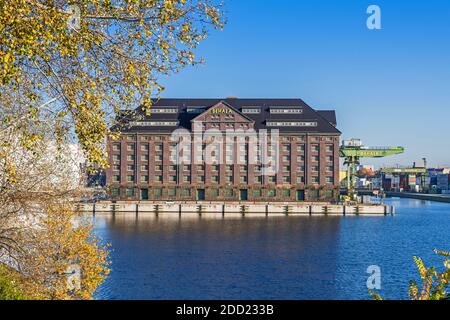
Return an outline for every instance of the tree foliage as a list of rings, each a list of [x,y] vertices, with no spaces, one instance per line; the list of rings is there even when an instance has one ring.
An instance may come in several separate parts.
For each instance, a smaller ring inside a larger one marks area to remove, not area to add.
[[[90,299],[98,286],[108,274],[108,248],[96,238],[91,224],[73,210],[75,202],[81,192],[82,176],[79,171],[80,153],[74,152],[73,146],[67,145],[62,149],[57,146],[51,135],[44,134],[52,127],[52,123],[48,123],[48,128],[44,126],[33,129],[43,138],[38,140],[29,148],[23,148],[21,144],[22,138],[13,130],[0,130],[0,138],[7,142],[0,149],[4,156],[0,162],[0,169],[3,173],[0,177],[0,237],[0,265],[8,268],[10,277],[17,273],[15,284],[28,299]],[[70,267],[75,267],[79,272],[78,286],[72,289],[67,285]],[[7,173],[7,165],[14,163],[14,168]],[[5,286],[7,291],[11,293],[10,286]]]
[[[420,257],[413,256],[414,262],[419,272],[422,281],[421,286],[414,280],[410,281],[409,289],[408,293],[411,300],[446,300],[450,299],[450,294],[447,290],[450,282],[450,252],[435,250],[435,253],[445,258],[443,263],[445,269],[443,272],[439,272],[435,267],[426,267],[424,263]],[[373,298],[377,300],[383,300],[381,296],[373,291],[370,292]]]
[[[30,120],[51,117],[56,120],[55,133],[60,136],[74,131],[90,162],[106,165],[105,158],[104,141],[108,131],[108,117],[121,109],[133,109],[138,105],[149,108],[152,94],[157,94],[163,89],[158,80],[160,76],[176,72],[184,66],[201,62],[194,56],[194,50],[206,36],[210,27],[221,28],[224,22],[217,0],[72,0],[70,8],[64,0],[0,0],[0,101],[2,109],[9,110],[11,106],[1,103],[5,96],[15,95],[22,108],[26,108]],[[10,124],[24,113],[15,113],[1,120]],[[34,138],[33,133],[23,128],[24,132]]]
[[[0,267],[4,266],[9,276],[20,275],[20,287],[30,299],[90,299],[95,289],[108,273],[107,248],[94,236],[91,225],[87,223],[72,225],[81,218],[71,209],[81,190],[79,171],[80,156],[72,160],[74,143],[81,145],[85,159],[89,165],[107,166],[104,144],[119,110],[134,110],[139,104],[147,113],[152,103],[151,96],[159,94],[163,89],[158,79],[184,67],[202,62],[193,53],[212,28],[222,29],[224,21],[219,0],[76,0],[68,2],[60,0],[0,0]],[[74,265],[80,269],[80,286],[69,290],[67,284],[67,269]]]

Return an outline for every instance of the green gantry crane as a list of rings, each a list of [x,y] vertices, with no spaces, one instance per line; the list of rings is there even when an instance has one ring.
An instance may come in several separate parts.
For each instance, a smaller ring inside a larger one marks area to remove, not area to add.
[[[389,174],[392,175],[399,175],[403,174],[410,175],[419,175],[422,177],[421,181],[421,185],[422,189],[425,189],[425,178],[428,177],[428,170],[426,167],[426,160],[424,157],[424,163],[425,167],[421,167],[401,168],[383,168],[380,170],[383,175]]]
[[[351,201],[357,201],[356,176],[356,166],[360,164],[360,158],[379,158],[399,154],[404,153],[405,149],[399,146],[395,147],[369,147],[363,146],[360,139],[352,139],[350,140],[344,140],[340,148],[340,157],[344,158],[344,163],[347,167],[347,194]]]

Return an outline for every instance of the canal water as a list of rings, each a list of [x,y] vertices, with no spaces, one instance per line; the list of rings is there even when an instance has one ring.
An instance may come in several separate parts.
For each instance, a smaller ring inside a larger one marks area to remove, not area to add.
[[[289,216],[226,218],[201,218],[195,215],[180,218],[142,213],[137,217],[133,214],[112,215],[106,214],[95,216],[96,232],[104,241],[111,243],[112,271],[108,278],[97,291],[96,298],[101,299],[370,299],[367,288],[368,267],[374,265],[379,266],[381,273],[381,296],[392,299],[407,299],[408,281],[419,277],[412,258],[415,254],[421,257],[427,265],[442,266],[442,259],[433,253],[433,249],[450,250],[450,204],[408,199],[387,199],[386,203],[396,206],[396,216]]]

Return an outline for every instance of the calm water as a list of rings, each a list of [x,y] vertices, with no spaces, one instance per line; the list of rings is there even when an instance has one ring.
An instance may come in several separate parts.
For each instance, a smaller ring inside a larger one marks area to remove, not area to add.
[[[387,298],[406,299],[409,280],[418,276],[411,256],[420,255],[427,264],[442,265],[441,259],[431,251],[435,248],[450,250],[450,204],[401,199],[385,201],[397,207],[396,217],[333,217],[319,216],[239,218],[213,219],[194,216],[182,218],[141,214],[137,219],[134,214],[112,215],[100,215],[96,216],[97,234],[112,245],[112,271],[108,279],[99,289],[96,296],[101,299],[369,299],[366,286],[368,265],[378,265],[381,269],[381,294]]]

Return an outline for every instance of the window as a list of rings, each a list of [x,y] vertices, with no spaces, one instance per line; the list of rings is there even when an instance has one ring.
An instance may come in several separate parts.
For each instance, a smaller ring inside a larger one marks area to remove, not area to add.
[[[163,168],[162,165],[156,165],[155,167],[155,171],[162,171]]]
[[[174,107],[169,108],[153,107],[155,108],[150,108],[150,113],[167,114],[171,114],[178,113],[178,108],[174,108]]]
[[[283,197],[287,198],[290,198],[291,194],[291,190],[287,189],[283,189],[283,193],[282,191]]]
[[[212,167],[212,171],[219,171],[219,166],[217,165],[213,165]]]
[[[204,112],[206,109],[206,107],[188,107],[186,111],[189,113],[199,114]]]
[[[118,175],[114,175],[112,179],[113,182],[120,182],[120,176]]]
[[[211,177],[212,181],[212,182],[217,183],[219,182],[219,176],[213,176]]]
[[[134,175],[128,175],[127,177],[127,181],[130,182],[134,182]]]
[[[290,152],[291,148],[290,150],[290,145],[283,145],[283,152]]]
[[[260,108],[250,107],[244,107],[241,112],[245,114],[259,114],[260,112]]]
[[[299,108],[285,107],[287,108],[277,107],[275,108],[270,108],[270,113],[273,114],[301,114],[303,113],[303,109]]]
[[[163,148],[162,144],[156,144],[155,147],[155,151],[158,151],[159,152],[163,150]]]
[[[240,172],[246,172],[247,170],[247,166],[243,165],[241,165],[240,168]]]
[[[283,183],[290,183],[290,181],[291,181],[289,176],[283,176]]]
[[[232,183],[233,181],[233,176],[226,176],[226,182],[228,183]]]
[[[126,195],[127,197],[131,197],[134,196],[134,189],[132,188],[126,188]]]
[[[303,144],[297,146],[297,151],[300,152],[304,152],[305,150],[305,145]]]
[[[227,171],[233,171],[233,166],[231,165],[227,165],[226,168]]]
[[[198,176],[197,178],[198,182],[203,183],[204,183],[205,179],[205,177],[201,175],[202,176]]]
[[[135,160],[135,156],[133,155],[128,155],[127,157],[127,161],[134,161]]]
[[[304,162],[305,158],[304,156],[298,156],[297,158],[297,162]]]
[[[319,182],[319,177],[315,176],[311,178],[312,183],[314,184],[318,184]]]
[[[319,145],[315,144],[316,145],[312,145],[312,151],[317,152],[319,152],[320,148]]]
[[[283,172],[290,172],[291,168],[290,170],[290,166],[283,166]]]
[[[133,121],[135,122],[130,122],[130,125],[134,127],[138,127],[157,126],[178,126],[179,122],[177,121]]]
[[[326,171],[329,172],[333,172],[333,168],[334,170],[333,166],[326,166]]]
[[[217,188],[213,188],[210,193],[212,198],[214,198],[214,199],[218,197],[219,195],[219,190]]]
[[[134,151],[134,144],[127,144],[127,151]]]
[[[183,182],[188,183],[190,183],[190,176],[183,176]]]
[[[334,197],[334,193],[333,190],[325,190],[324,194],[325,198],[332,198]]]
[[[268,189],[267,192],[267,196],[270,197],[275,197],[276,195],[276,190],[274,189]]]
[[[191,190],[187,188],[183,188],[182,190],[181,188],[181,196],[186,197],[190,197],[191,195]]]
[[[156,177],[155,175],[155,182],[162,182],[163,178],[161,175],[157,175]]]
[[[302,184],[300,183],[304,183],[304,177],[302,176],[298,176],[297,179],[297,183]]]
[[[157,197],[161,197],[162,195],[162,189],[160,188],[155,188],[154,191],[154,196]]]
[[[204,171],[205,167],[204,165],[197,165],[197,171]]]
[[[171,175],[173,176],[169,176],[169,182],[173,182],[172,183],[176,182],[176,176],[175,176]]]
[[[327,176],[326,179],[326,183],[332,184],[334,181],[333,182],[333,177]]]
[[[267,121],[267,126],[272,127],[315,127],[317,126],[317,122],[281,122]]]
[[[284,162],[289,162],[291,158],[289,157],[291,156],[283,156],[282,159]]]
[[[312,156],[312,161],[319,162],[320,159],[319,156]]]
[[[254,180],[256,181],[254,182],[259,184],[263,181],[262,180],[261,176],[255,176]]]
[[[258,198],[261,197],[262,193],[260,189],[257,189],[253,190],[253,196],[254,198]]]
[[[120,144],[114,144],[113,147],[113,151],[120,151]]]
[[[225,189],[224,192],[225,197],[229,197],[227,198],[233,197],[234,194],[233,189]]]
[[[172,171],[176,171],[177,170],[177,166],[175,165],[171,165],[170,167],[169,165],[169,170]]]
[[[120,165],[113,165],[113,170],[116,171],[120,171]]]
[[[333,156],[327,156],[326,159],[326,161],[331,162],[333,162],[334,158]]]
[[[309,197],[311,200],[315,200],[319,198],[319,190],[310,190],[309,193]]]
[[[240,178],[240,182],[243,183],[247,183],[247,177],[245,176],[241,176]]]
[[[312,166],[312,171],[317,172],[319,171],[319,166]]]
[[[111,196],[114,197],[118,197],[119,195],[119,189],[117,188],[112,188],[111,191]]]
[[[119,162],[120,160],[120,155],[113,155],[113,161],[115,161]]]
[[[261,172],[262,168],[262,166],[260,165],[258,165],[254,167],[256,173],[257,172]]]
[[[147,165],[142,165],[141,167],[141,171],[148,171],[149,170],[149,166]]]
[[[298,172],[304,172],[305,170],[305,166],[304,165],[300,165],[299,167],[298,165]]]
[[[275,183],[276,181],[276,177],[274,176],[268,176],[268,179],[267,179],[269,183]]]
[[[127,165],[127,171],[134,171],[134,165]]]
[[[169,196],[173,197],[176,196],[176,189],[174,188],[168,188],[168,196]]]
[[[333,145],[327,145],[326,148],[326,152],[333,152],[334,150]]]
[[[141,161],[149,161],[149,156],[147,155],[142,155],[141,157]]]
[[[145,144],[141,145],[141,151],[149,151],[149,145],[148,144]]]
[[[156,155],[155,157],[155,161],[162,161],[163,160],[163,156],[161,155]]]
[[[149,176],[145,175],[141,176],[141,182],[149,182]]]

